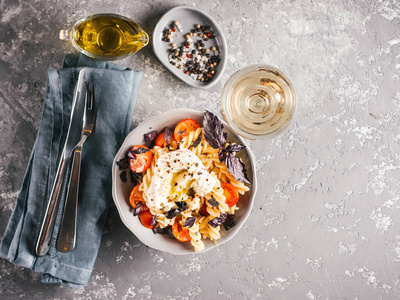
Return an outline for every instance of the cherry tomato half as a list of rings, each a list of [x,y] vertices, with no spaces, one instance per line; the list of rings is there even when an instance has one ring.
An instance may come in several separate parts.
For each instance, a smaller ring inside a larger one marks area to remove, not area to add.
[[[137,184],[132,190],[130,194],[129,201],[131,206],[136,209],[138,203],[141,202],[142,202],[142,206],[141,211],[145,211],[149,209],[148,208],[143,197],[143,192],[139,191],[139,188],[140,184]]]
[[[199,213],[204,216],[208,216],[209,214],[207,210],[207,205],[205,202],[200,208]]]
[[[172,231],[176,239],[181,242],[187,242],[191,240],[190,233],[189,235],[189,230],[187,227],[183,227],[179,224],[178,220],[175,220],[175,222],[172,226]]]
[[[221,185],[221,189],[222,187],[224,191],[223,193],[226,199],[226,203],[229,207],[233,207],[238,201],[239,197],[239,193],[236,187],[229,183],[222,183]]]
[[[163,148],[167,146],[169,144],[165,141],[164,136],[164,132],[160,133],[157,137],[155,141],[155,145],[160,147]],[[175,139],[174,135],[172,135],[171,140],[171,142],[175,141]]]
[[[144,211],[141,211],[138,216],[141,223],[144,227],[151,229],[153,229],[154,226],[151,225],[153,218],[153,214],[148,210]]]
[[[180,141],[181,140],[185,137],[189,135],[191,131],[195,131],[198,128],[200,128],[200,126],[195,120],[191,119],[184,119],[177,124],[174,131],[174,136],[176,141]]]
[[[136,173],[140,173],[145,171],[146,170],[150,167],[153,156],[152,152],[145,146],[141,145],[134,145],[130,150],[131,153],[134,158],[129,158],[130,169],[134,172]],[[143,148],[149,150],[145,152],[137,154],[131,152],[138,149]]]

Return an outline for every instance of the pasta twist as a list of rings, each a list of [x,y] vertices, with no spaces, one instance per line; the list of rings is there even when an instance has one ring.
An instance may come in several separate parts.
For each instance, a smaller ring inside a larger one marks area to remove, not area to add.
[[[189,228],[189,234],[191,238],[191,243],[193,246],[195,251],[202,251],[204,248],[204,244],[202,240],[202,236],[200,232],[199,231],[199,225],[195,223],[194,225]]]
[[[192,131],[179,142],[179,149],[187,149],[191,151],[197,155],[201,153],[206,144],[203,136],[201,136],[201,140],[197,147],[193,147],[193,143],[199,138],[199,135],[202,135],[202,128],[198,128],[194,131]]]
[[[219,234],[220,228],[220,226],[215,227],[215,228],[211,226],[211,225],[207,223],[212,220],[214,217],[210,215],[210,216],[204,219],[200,224],[199,228],[199,232],[202,234],[203,238],[207,238],[214,241],[218,240],[220,237],[220,232]]]
[[[217,183],[213,188],[210,194],[205,195],[206,200],[212,199],[216,200],[218,203],[218,207],[220,212],[224,213],[228,211],[229,207],[226,203],[226,199],[223,193],[223,189],[221,187],[220,181],[216,180]],[[207,201],[207,210],[208,212],[211,205],[210,205],[209,201]],[[216,177],[214,173],[210,174],[216,178]]]
[[[175,222],[175,218],[169,219],[161,212],[162,213],[157,214],[157,222],[161,228],[164,228],[171,225]],[[150,210],[153,215],[153,211],[151,208]]]
[[[249,188],[242,182],[237,181],[229,172],[226,166],[225,167],[225,163],[220,163],[219,161],[215,163],[215,168],[212,170],[216,173],[219,180],[225,182],[229,182],[237,188],[239,193],[243,194],[249,190]]]

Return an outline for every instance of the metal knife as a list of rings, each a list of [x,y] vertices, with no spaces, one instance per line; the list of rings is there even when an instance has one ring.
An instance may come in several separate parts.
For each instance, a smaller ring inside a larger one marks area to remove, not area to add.
[[[83,98],[84,85],[86,77],[86,70],[82,69],[79,73],[79,76],[72,103],[70,123],[65,143],[52,189],[45,214],[36,246],[36,254],[39,256],[43,256],[48,252],[60,202],[65,193],[66,176],[69,165],[70,167],[71,154],[80,137],[82,128],[82,117],[84,105],[84,96]]]

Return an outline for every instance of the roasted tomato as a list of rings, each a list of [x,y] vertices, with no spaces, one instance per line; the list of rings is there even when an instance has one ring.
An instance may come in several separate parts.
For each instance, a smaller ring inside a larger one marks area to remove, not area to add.
[[[133,172],[138,173],[144,172],[146,170],[150,167],[153,156],[152,152],[146,146],[140,145],[134,145],[130,150],[132,157],[129,158],[129,162],[130,168]]]
[[[145,203],[145,201],[143,197],[143,192],[139,191],[139,188],[140,184],[137,184],[132,190],[129,198],[130,204],[135,210],[136,208],[138,203],[141,202],[142,204],[141,212],[142,211],[149,210]]]
[[[222,187],[224,191],[223,193],[226,199],[226,204],[230,207],[234,206],[238,201],[239,197],[239,193],[236,187],[229,183],[222,183],[221,186]]]
[[[167,146],[169,144],[165,141],[164,136],[164,132],[160,133],[157,137],[155,141],[155,145],[160,147],[163,148]],[[175,141],[175,139],[174,135],[172,135],[171,140],[171,142]]]
[[[184,137],[189,135],[191,131],[195,131],[198,128],[200,128],[200,126],[195,120],[191,119],[184,119],[177,124],[174,130],[174,137],[176,141],[179,141],[183,139]]]
[[[178,220],[175,220],[175,222],[172,226],[172,230],[173,234],[178,241],[183,242],[187,242],[191,240],[191,237],[189,233],[189,229],[185,227],[183,227],[179,224]]]
[[[147,211],[141,211],[138,216],[140,221],[143,226],[147,228],[152,229],[155,227],[151,224],[154,216],[153,215],[149,210],[145,210]]]
[[[208,216],[209,214],[207,210],[207,205],[205,202],[200,208],[199,213],[204,216]]]

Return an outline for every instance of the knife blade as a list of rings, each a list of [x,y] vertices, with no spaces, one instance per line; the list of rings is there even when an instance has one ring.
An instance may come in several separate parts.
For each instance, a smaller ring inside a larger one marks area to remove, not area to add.
[[[78,79],[73,99],[71,111],[71,116],[67,135],[56,174],[44,217],[41,227],[36,246],[36,254],[39,256],[44,256],[48,251],[50,247],[50,243],[53,232],[59,205],[63,197],[65,197],[65,191],[66,177],[71,159],[71,154],[80,137],[82,128],[82,119],[84,104],[84,85],[86,77],[86,70],[82,69],[79,73]]]

